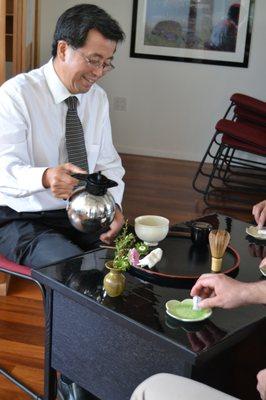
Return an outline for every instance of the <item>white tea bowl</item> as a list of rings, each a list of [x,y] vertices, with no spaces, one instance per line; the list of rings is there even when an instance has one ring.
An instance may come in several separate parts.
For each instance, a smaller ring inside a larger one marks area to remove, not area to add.
[[[167,236],[169,229],[169,220],[165,217],[154,215],[143,215],[135,218],[135,232],[139,239],[141,239],[146,244],[150,246],[157,246],[158,242],[162,240]]]

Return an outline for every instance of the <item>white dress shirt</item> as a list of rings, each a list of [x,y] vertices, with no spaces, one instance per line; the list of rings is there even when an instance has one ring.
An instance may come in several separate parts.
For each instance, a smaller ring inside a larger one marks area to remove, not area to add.
[[[54,197],[49,189],[44,188],[42,184],[42,176],[46,169],[67,162],[67,153],[65,141],[65,123],[67,108],[64,100],[71,95],[57,75],[54,69],[52,60],[40,68],[24,74],[20,74],[4,83],[0,89],[0,205],[6,205],[19,212],[26,211],[39,211],[66,208],[66,201]],[[86,94],[77,94],[78,104],[77,111],[83,127],[90,174],[102,170],[104,175],[118,183],[117,187],[109,189],[113,195],[116,203],[121,204],[124,187],[122,179],[124,172],[120,158],[113,145],[109,115],[109,104],[105,91],[95,83]]]

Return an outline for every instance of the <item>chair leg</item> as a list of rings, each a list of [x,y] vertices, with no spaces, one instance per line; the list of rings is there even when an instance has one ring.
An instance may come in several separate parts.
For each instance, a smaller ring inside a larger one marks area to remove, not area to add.
[[[228,115],[232,108],[235,104],[232,100],[231,103],[225,113],[224,118],[223,116],[224,119],[227,118]],[[234,114],[232,118],[233,120],[234,118]]]
[[[217,170],[218,167],[219,169],[219,163],[221,155],[223,154],[224,146],[225,145],[221,144],[218,150],[215,158],[213,164],[212,170],[209,176],[209,179],[207,184],[203,193],[204,195],[204,200],[207,205],[208,205],[207,201],[209,189],[214,187],[213,184],[213,180],[215,179],[215,175]]]
[[[55,370],[51,366],[52,343],[51,340],[51,329],[53,316],[52,314],[53,292],[49,287],[45,294],[45,327],[46,331],[45,340],[45,362],[44,369],[45,367],[44,376],[44,400],[55,400],[57,396],[57,374]]]
[[[8,291],[9,287],[9,285],[11,277],[9,274],[1,273],[0,271],[0,296],[7,296]]]
[[[10,381],[18,387],[24,392],[30,396],[33,400],[43,400],[43,398],[39,396],[35,393],[31,391],[31,390],[18,380],[16,379],[7,372],[4,369],[0,368],[0,374]]]
[[[221,168],[219,172],[219,178],[225,183],[226,180],[230,170],[230,164],[235,151],[235,150],[228,147],[225,152],[222,159],[222,164]]]
[[[219,133],[219,132],[216,131],[199,165],[193,180],[192,185],[195,190],[200,193],[205,193],[205,190],[198,187],[197,185],[197,181],[200,176],[209,177],[210,175],[209,173],[205,173],[204,170],[205,160],[206,162],[207,157],[209,157],[214,160],[215,160],[217,153],[217,151],[215,155],[211,153],[212,147],[214,144],[217,144],[216,138]]]

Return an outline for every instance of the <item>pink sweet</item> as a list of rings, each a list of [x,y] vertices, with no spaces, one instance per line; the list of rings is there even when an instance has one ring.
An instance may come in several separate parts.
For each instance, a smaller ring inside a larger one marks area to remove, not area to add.
[[[129,263],[133,266],[137,266],[139,262],[139,255],[138,251],[134,248],[132,248],[131,250],[130,248],[128,255]]]

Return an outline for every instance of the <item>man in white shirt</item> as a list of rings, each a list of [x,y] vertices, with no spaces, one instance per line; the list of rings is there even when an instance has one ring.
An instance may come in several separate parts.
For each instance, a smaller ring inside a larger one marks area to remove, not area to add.
[[[70,257],[78,255],[96,245],[100,240],[109,243],[114,239],[124,223],[124,218],[120,208],[124,187],[122,179],[124,172],[120,158],[113,145],[109,115],[109,106],[106,94],[96,83],[102,76],[113,69],[112,61],[118,43],[124,40],[124,34],[117,22],[110,17],[105,11],[94,5],[82,4],[66,10],[59,19],[56,26],[52,48],[52,59],[44,66],[25,74],[21,74],[4,83],[0,90],[0,252],[13,261],[36,268]],[[73,173],[88,173],[100,171],[107,177],[117,182],[118,186],[110,189],[117,205],[114,219],[108,231],[90,235],[78,231],[70,224],[66,212],[66,201],[79,181],[72,176]],[[69,109],[66,101],[76,105],[75,112],[78,116],[74,125],[80,127],[81,134],[77,143],[83,150],[81,157],[86,162],[80,167],[78,155],[76,163],[69,163],[70,157],[66,142],[66,120]],[[63,376],[59,397],[64,400],[87,399],[93,398],[83,390]]]
[[[0,251],[11,260],[34,268],[82,253],[97,241],[98,237],[79,232],[70,225],[65,209],[67,199],[79,181],[70,174],[101,171],[104,175],[118,183],[117,187],[110,189],[117,204],[115,218],[108,232],[101,234],[100,239],[108,244],[117,235],[124,221],[120,208],[124,187],[122,179],[124,172],[120,159],[113,145],[109,115],[109,106],[106,94],[96,83],[102,76],[113,69],[112,61],[118,43],[123,40],[124,34],[118,24],[104,11],[93,5],[83,4],[67,10],[58,20],[55,32],[52,53],[53,58],[44,66],[25,74],[21,74],[4,83],[0,89],[0,244]],[[68,156],[65,139],[67,106],[65,100],[71,96],[77,96],[77,113],[83,128],[88,164],[88,171],[68,162]]]

